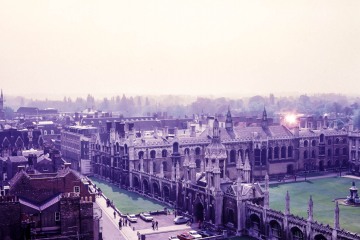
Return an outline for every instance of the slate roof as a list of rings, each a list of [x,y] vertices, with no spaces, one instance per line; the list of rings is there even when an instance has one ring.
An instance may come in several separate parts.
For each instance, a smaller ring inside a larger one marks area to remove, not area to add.
[[[26,163],[29,161],[23,156],[9,156],[8,158],[8,162],[9,161],[13,163]]]

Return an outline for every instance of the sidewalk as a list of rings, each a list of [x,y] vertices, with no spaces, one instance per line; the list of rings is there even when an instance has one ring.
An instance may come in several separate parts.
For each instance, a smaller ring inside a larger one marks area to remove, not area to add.
[[[115,235],[113,228],[114,226],[116,229],[116,233],[120,233],[122,237],[119,239],[132,240],[138,240],[138,231],[142,235],[150,235],[164,233],[173,232],[192,229],[191,226],[183,225],[173,225],[169,226],[161,227],[160,226],[158,230],[154,230],[150,227],[145,229],[137,230],[136,228],[136,224],[132,224],[131,226],[123,226],[120,231],[118,224],[120,216],[116,213],[116,218],[113,217],[114,209],[111,207],[107,207],[106,200],[102,197],[97,197],[95,202],[99,205],[103,212],[103,217],[105,215],[110,220],[111,228],[105,225],[105,220],[103,227],[103,233],[106,231],[110,231],[111,233],[110,235]],[[104,238],[104,240],[111,240],[116,238],[111,237],[111,239],[106,239],[105,235],[109,235],[110,234],[103,234]],[[133,229],[134,226],[135,232]]]

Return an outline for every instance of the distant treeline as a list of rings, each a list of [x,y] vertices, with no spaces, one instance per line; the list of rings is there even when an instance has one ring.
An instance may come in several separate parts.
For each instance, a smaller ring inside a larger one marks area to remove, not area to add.
[[[353,116],[354,120],[358,122],[360,98],[337,94],[322,94],[278,97],[271,94],[267,96],[262,96],[258,95],[246,98],[204,97],[182,96],[177,95],[155,96],[126,96],[125,94],[101,99],[97,99],[89,93],[86,98],[79,97],[75,99],[68,97],[64,97],[63,100],[37,99],[29,99],[22,97],[6,97],[5,107],[8,107],[6,112],[16,111],[18,107],[22,106],[31,107],[37,107],[41,109],[50,108],[55,108],[62,112],[80,112],[85,109],[90,108],[95,110],[108,111],[118,115],[129,116],[141,116],[167,112],[167,116],[179,117],[190,116],[193,114],[225,114],[229,106],[233,115],[243,114],[254,115],[260,115],[265,106],[269,116],[273,116],[275,112],[295,112],[307,114],[322,115],[326,113],[332,113],[338,116]]]

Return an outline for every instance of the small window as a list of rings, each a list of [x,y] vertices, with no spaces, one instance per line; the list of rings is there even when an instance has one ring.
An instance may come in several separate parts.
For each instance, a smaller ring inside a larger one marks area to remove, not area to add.
[[[80,187],[78,186],[74,186],[74,192],[76,193],[80,193]]]
[[[54,130],[51,130],[51,135],[54,135]]]
[[[55,212],[55,221],[60,221],[60,212]]]
[[[47,135],[47,130],[45,130],[43,131],[44,135]]]

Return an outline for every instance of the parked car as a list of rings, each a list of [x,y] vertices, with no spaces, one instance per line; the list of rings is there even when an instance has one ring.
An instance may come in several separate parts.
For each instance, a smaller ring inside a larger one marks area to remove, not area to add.
[[[209,237],[213,235],[211,232],[204,230],[200,231],[197,232],[203,237]]]
[[[182,224],[187,223],[190,219],[188,217],[182,216],[177,216],[176,218],[175,216],[174,223],[177,224]]]
[[[150,214],[145,212],[146,213],[142,213],[140,214],[140,218],[144,220],[145,221],[152,221],[153,219],[153,218]]]
[[[196,239],[202,238],[202,237],[197,231],[193,230],[189,231],[188,233]]]
[[[136,218],[135,214],[129,214],[131,215],[127,215],[127,217],[128,221],[133,222],[137,222],[137,216]]]
[[[178,239],[181,240],[190,240],[194,239],[194,237],[188,233],[184,232],[186,233],[184,233],[177,235]]]
[[[172,240],[181,240],[176,236],[171,236],[167,239]]]

